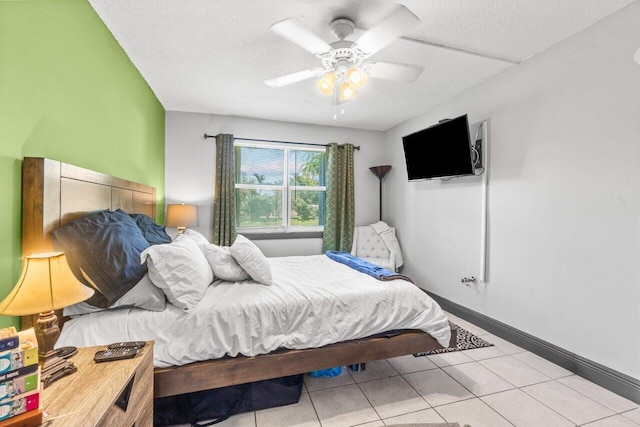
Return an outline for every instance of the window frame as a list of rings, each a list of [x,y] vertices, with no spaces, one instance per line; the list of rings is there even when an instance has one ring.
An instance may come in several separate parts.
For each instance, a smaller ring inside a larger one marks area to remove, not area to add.
[[[291,217],[292,191],[296,190],[305,191],[322,191],[326,195],[326,186],[310,186],[290,185],[289,180],[290,176],[289,159],[289,154],[293,151],[320,152],[326,155],[326,146],[307,146],[303,145],[292,147],[287,144],[269,143],[262,143],[258,141],[234,141],[234,150],[238,147],[246,147],[262,149],[274,149],[283,150],[283,184],[250,184],[234,183],[234,189],[238,201],[237,189],[249,189],[282,191],[282,211],[283,225],[267,227],[241,227],[236,220],[236,231],[241,234],[251,235],[252,239],[287,238],[308,238],[321,237],[324,230],[324,224],[317,226],[301,226],[291,225]]]

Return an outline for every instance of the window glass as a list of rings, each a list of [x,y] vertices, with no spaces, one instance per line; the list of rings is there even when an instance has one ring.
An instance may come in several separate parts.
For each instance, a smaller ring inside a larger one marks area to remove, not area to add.
[[[321,190],[304,190],[298,189],[291,189],[291,215],[290,222],[292,226],[318,227],[324,224],[324,214],[325,192]]]
[[[325,195],[326,189],[324,183],[325,154],[323,150],[300,149],[285,147],[261,146],[248,143],[240,143],[235,146],[236,166],[236,224],[239,231],[245,232],[254,230],[259,232],[278,231],[290,232],[316,230],[322,230],[324,223]]]
[[[283,215],[282,190],[267,190],[242,188],[236,190],[236,201],[238,208],[236,214],[237,227],[253,227],[264,228],[277,226],[280,227],[283,225]]]
[[[313,151],[291,150],[289,153],[289,181],[290,185],[303,186],[317,186],[324,185],[324,152]]]
[[[259,148],[241,146],[236,148],[236,183],[247,184],[276,185],[283,185],[284,167],[284,153],[282,149]]]

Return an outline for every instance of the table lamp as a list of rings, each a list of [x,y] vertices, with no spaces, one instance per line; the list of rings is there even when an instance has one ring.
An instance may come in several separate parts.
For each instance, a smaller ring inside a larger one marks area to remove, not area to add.
[[[167,216],[165,225],[169,227],[177,227],[178,231],[178,234],[182,234],[187,227],[198,227],[198,211],[196,205],[187,204],[181,203],[183,204],[169,204],[167,207]]]
[[[86,300],[95,292],[78,281],[72,272],[67,262],[66,257],[63,252],[51,252],[35,254],[25,257],[22,274],[16,285],[6,298],[0,304],[0,314],[16,316],[39,314],[35,330],[38,343],[39,362],[41,366],[41,380],[45,387],[56,380],[77,370],[74,364],[57,356],[54,346],[60,334],[57,316],[53,311]]]

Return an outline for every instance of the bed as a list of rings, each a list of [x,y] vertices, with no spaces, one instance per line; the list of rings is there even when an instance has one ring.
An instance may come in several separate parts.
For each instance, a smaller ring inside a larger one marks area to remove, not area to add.
[[[261,343],[255,354],[238,344],[238,348],[217,353],[213,350],[197,351],[195,344],[181,343],[181,346],[191,346],[192,350],[172,359],[173,350],[163,346],[175,341],[170,337],[158,336],[158,357],[155,361],[154,396],[161,397],[308,372],[329,367],[365,362],[442,348],[444,338],[441,333],[438,340],[409,322],[406,327],[398,329],[392,324],[385,324],[383,316],[376,315],[382,308],[374,302],[368,313],[359,315],[378,319],[374,329],[352,331],[320,334],[319,341],[309,344],[295,342],[286,349],[266,333],[269,343]],[[40,158],[25,158],[23,164],[23,254],[52,250],[50,234],[55,230],[92,211],[121,209],[129,213],[141,213],[155,219],[155,188],[48,159]],[[109,310],[71,320],[63,329],[62,340],[68,341],[75,336],[85,335],[87,339],[114,341],[123,336],[119,334],[98,336],[99,326],[85,328],[83,332],[74,332],[80,323],[99,325],[102,318],[121,326],[122,334],[137,339],[148,339],[143,327],[156,328],[154,322],[183,324],[185,313],[168,304],[169,310],[146,321],[140,308]],[[284,285],[268,287],[257,284],[214,283],[203,300],[221,301],[219,291],[236,297],[244,292],[251,294],[261,293],[269,299],[272,291],[281,286],[290,295],[291,289],[286,287],[294,280],[283,275],[295,262],[299,270],[307,270],[302,256],[294,259],[270,259],[275,283]],[[396,287],[409,286],[421,294],[410,295],[409,299],[422,298],[423,292],[413,285],[397,280],[379,287],[378,291],[383,292],[378,301],[386,300],[387,286]],[[346,266],[339,266],[338,271],[354,284],[357,277]],[[330,261],[323,256],[316,256],[314,261],[322,271]],[[31,326],[33,317],[23,317],[23,327]],[[315,283],[316,297],[322,295],[321,283]],[[401,301],[395,311],[406,310],[406,302]],[[456,342],[456,334],[452,331],[449,346]],[[212,319],[201,320],[201,325],[209,325]],[[387,332],[394,328],[393,333],[380,335],[374,332]],[[345,339],[350,336],[360,336],[364,334],[365,338]],[[299,314],[305,310],[304,306],[295,310]],[[228,305],[225,310],[236,310],[232,305]],[[372,286],[365,278],[363,286]],[[322,312],[310,317],[322,318]],[[313,328],[313,324],[306,324],[305,328]],[[309,296],[300,296],[303,302]],[[351,306],[357,305],[353,299]],[[436,315],[425,313],[427,317]],[[221,330],[226,325],[218,325]]]

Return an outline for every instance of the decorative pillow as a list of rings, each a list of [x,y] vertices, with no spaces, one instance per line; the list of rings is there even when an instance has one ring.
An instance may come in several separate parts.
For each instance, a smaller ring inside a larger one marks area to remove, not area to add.
[[[147,272],[147,266],[140,264],[140,253],[150,246],[136,223],[128,214],[121,210],[115,211],[98,211],[73,221],[51,233],[55,250],[65,252],[68,262],[77,279],[83,283],[92,287],[80,272],[82,268],[96,285],[95,294],[85,302],[97,307],[104,308],[109,307],[136,285]]]
[[[154,220],[146,215],[142,214],[130,214],[140,229],[144,237],[149,243],[150,245],[171,243],[172,239],[166,232],[164,227],[156,224]]]
[[[211,244],[207,238],[205,236],[198,232],[190,229],[185,229],[183,233],[178,235],[175,239],[182,238],[188,238],[192,240],[199,246],[207,245]]]
[[[272,284],[272,277],[270,265],[260,249],[248,239],[242,235],[238,234],[233,244],[230,248],[230,252],[241,267],[256,281],[263,284],[268,285]]]
[[[232,255],[228,247],[222,247],[212,244],[200,246],[216,278],[221,279],[225,281],[234,282],[246,280],[250,278],[249,274],[238,264]]]
[[[129,291],[108,308],[113,309],[123,307],[135,307],[152,311],[160,311],[164,310],[166,303],[166,297],[162,290],[154,285],[151,281],[148,274],[145,274],[141,280]],[[74,316],[101,311],[105,309],[95,307],[84,302],[81,302],[64,308],[63,312],[65,316]]]
[[[141,262],[148,261],[149,276],[154,285],[162,289],[170,303],[185,310],[191,309],[202,299],[207,288],[213,282],[213,274],[211,268],[199,247],[191,239],[179,239],[170,244],[153,245],[141,253]]]

